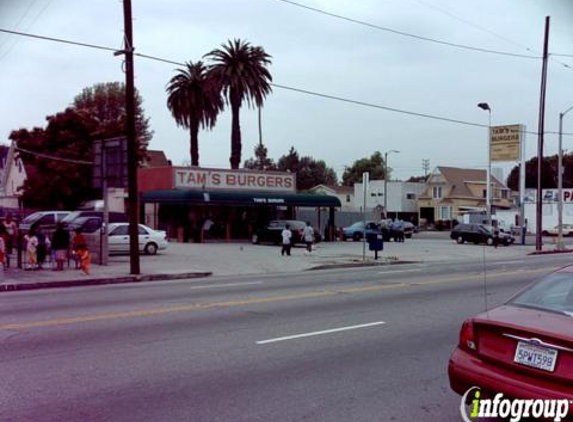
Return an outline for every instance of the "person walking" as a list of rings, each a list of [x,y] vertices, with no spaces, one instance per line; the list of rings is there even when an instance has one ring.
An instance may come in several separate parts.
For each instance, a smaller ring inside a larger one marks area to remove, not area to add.
[[[52,247],[55,252],[56,264],[56,268],[53,270],[59,271],[63,271],[64,263],[67,257],[69,246],[70,248],[70,237],[68,232],[64,228],[62,223],[58,221],[57,227],[53,235],[52,242]]]
[[[286,252],[286,256],[291,256],[291,243],[292,233],[290,229],[290,225],[286,223],[285,227],[281,233],[282,239],[282,244],[281,255],[284,256]]]
[[[303,231],[303,235],[304,241],[306,245],[306,254],[310,254],[312,252],[312,248],[314,241],[314,230],[309,221],[306,221],[306,226]]]
[[[493,242],[494,248],[497,248],[499,244],[500,240],[499,232],[499,228],[497,227],[495,227],[493,233]]]

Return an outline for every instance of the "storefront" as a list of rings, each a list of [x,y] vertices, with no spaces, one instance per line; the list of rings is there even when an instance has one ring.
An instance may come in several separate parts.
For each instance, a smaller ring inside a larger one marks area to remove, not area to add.
[[[147,225],[167,231],[169,236],[180,241],[202,241],[206,238],[230,240],[237,239],[249,239],[255,230],[266,225],[271,219],[296,219],[297,211],[300,207],[317,209],[318,216],[320,209],[328,208],[329,212],[328,224],[335,227],[335,209],[341,206],[339,199],[333,196],[296,193],[296,180],[294,174],[278,172],[260,172],[248,170],[231,170],[173,167],[140,169],[139,174],[140,199],[144,209],[144,221]],[[210,221],[208,233],[203,230],[206,221]]]

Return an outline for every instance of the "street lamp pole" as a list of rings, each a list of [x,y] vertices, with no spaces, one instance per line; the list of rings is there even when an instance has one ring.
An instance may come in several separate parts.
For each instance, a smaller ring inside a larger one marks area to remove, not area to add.
[[[564,250],[563,239],[563,191],[563,156],[562,141],[563,123],[563,119],[566,114],[573,109],[573,105],[564,112],[560,113],[559,118],[559,144],[558,149],[559,153],[558,160],[558,194],[559,198],[558,203],[558,233],[557,250]]]
[[[488,112],[488,164],[486,180],[487,185],[486,188],[486,212],[488,225],[492,225],[491,212],[491,150],[491,109],[488,103],[479,103],[478,107]]]
[[[387,196],[388,189],[387,191],[388,171],[388,154],[393,153],[398,153],[401,151],[395,150],[389,150],[391,151],[386,151],[384,154],[384,167],[385,173],[384,178],[384,209],[385,219],[389,218],[388,217],[387,202]]]

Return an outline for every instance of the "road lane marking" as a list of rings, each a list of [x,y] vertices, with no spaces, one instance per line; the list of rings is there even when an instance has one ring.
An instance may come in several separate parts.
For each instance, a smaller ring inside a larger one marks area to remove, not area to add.
[[[378,274],[385,274],[400,273],[415,272],[419,272],[423,270],[421,268],[417,268],[415,269],[397,270],[383,271],[379,271]]]
[[[386,324],[380,320],[379,322],[375,322],[363,324],[332,329],[313,332],[305,333],[271,339],[259,341],[256,342],[256,344],[261,345],[283,341],[308,337],[334,333],[351,330],[364,328]]]
[[[0,324],[0,331],[13,330],[64,325],[78,323],[94,322],[117,319],[123,319],[164,315],[182,312],[193,312],[269,303],[277,303],[305,299],[332,297],[342,294],[356,294],[380,291],[404,287],[416,287],[437,284],[479,280],[483,278],[483,274],[478,275],[466,275],[462,277],[428,279],[413,283],[396,283],[358,287],[335,290],[314,291],[282,296],[270,296],[224,302],[198,303],[176,306],[144,309],[129,311],[82,315],[74,317],[67,317],[50,320],[30,321],[18,323]],[[523,272],[528,274],[549,272],[549,268],[541,268],[534,270],[523,269],[512,272],[488,274],[488,280],[516,275]]]
[[[238,287],[252,285],[257,285],[264,284],[264,282],[262,281],[254,281],[256,282],[234,283],[220,284],[202,285],[189,287],[189,290],[196,290],[212,288],[229,287]]]

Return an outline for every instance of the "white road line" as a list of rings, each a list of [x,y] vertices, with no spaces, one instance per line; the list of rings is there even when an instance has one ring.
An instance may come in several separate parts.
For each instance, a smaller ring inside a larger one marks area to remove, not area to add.
[[[380,271],[377,273],[382,274],[401,273],[410,272],[418,272],[423,270],[419,268],[415,268],[417,269],[398,270],[384,271]]]
[[[261,345],[277,342],[295,339],[314,336],[333,333],[338,332],[369,327],[386,324],[380,320],[380,322],[376,322],[358,325],[345,327],[326,330],[307,333],[294,335],[271,339],[259,341],[256,342],[256,344]]]
[[[228,287],[237,287],[251,285],[259,285],[265,283],[261,281],[254,281],[256,282],[236,283],[221,284],[205,285],[195,286],[189,287],[190,290],[201,289],[213,288]]]

